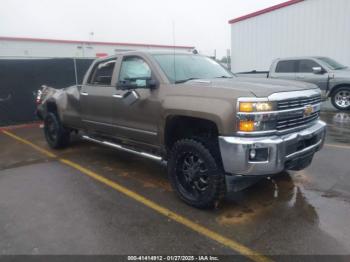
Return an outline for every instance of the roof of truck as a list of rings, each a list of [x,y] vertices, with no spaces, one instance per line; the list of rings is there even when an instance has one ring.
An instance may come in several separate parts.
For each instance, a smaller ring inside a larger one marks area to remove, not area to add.
[[[294,57],[288,57],[278,58],[275,60],[293,60],[308,59],[312,58],[315,59],[324,58],[324,56],[298,56]]]
[[[192,52],[178,51],[173,52],[173,51],[152,50],[151,50],[137,50],[133,51],[121,51],[116,53],[116,54],[99,58],[97,59],[102,60],[106,60],[117,57],[117,56],[122,55],[136,55],[141,54],[158,55],[194,55]]]

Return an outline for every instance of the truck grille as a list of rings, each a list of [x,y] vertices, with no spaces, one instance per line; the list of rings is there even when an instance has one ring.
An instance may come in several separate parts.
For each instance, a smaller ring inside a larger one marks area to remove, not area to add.
[[[291,99],[279,101],[277,103],[277,109],[280,110],[285,110],[297,108],[307,105],[317,104],[321,102],[321,97],[322,96],[318,95],[316,96],[315,96],[304,98]]]
[[[298,116],[290,118],[277,121],[276,129],[279,131],[282,131],[288,129],[293,128],[311,123],[319,118],[319,112],[320,111],[312,113],[309,117]]]

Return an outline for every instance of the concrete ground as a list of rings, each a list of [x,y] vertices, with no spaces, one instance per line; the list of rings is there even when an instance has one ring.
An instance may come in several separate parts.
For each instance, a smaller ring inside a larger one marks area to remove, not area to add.
[[[51,157],[31,146],[0,132],[0,255],[15,254],[207,254],[215,255],[246,254],[244,247],[267,256],[311,254],[320,255],[350,255],[350,113],[337,112],[331,109],[322,112],[322,119],[328,123],[328,133],[324,149],[317,153],[311,166],[302,171],[282,173],[270,180],[264,180],[250,188],[230,196],[215,210],[199,210],[186,205],[176,197],[169,184],[164,167],[152,161],[79,140],[75,140],[69,148],[58,151],[51,151],[45,142],[42,130],[38,127],[12,129],[10,133],[58,155]],[[183,223],[172,214],[158,212],[146,205],[109,186],[83,174],[91,171],[136,193],[179,216],[187,218],[190,222]],[[62,158],[85,168],[83,172],[61,162]],[[186,224],[192,223],[202,226],[201,231]],[[223,236],[227,241],[216,241]],[[239,243],[236,246],[224,243]]]

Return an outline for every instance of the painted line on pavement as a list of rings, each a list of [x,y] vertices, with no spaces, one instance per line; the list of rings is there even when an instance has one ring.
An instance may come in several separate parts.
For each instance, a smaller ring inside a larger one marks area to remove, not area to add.
[[[272,260],[265,256],[247,247],[232,239],[228,238],[205,227],[181,215],[174,212],[167,208],[162,206],[143,196],[111,180],[104,177],[103,176],[76,163],[67,159],[61,158],[47,150],[36,145],[31,142],[16,135],[8,131],[2,131],[2,132],[12,138],[31,147],[45,155],[52,158],[57,158],[60,162],[77,170],[95,180],[110,187],[134,200],[175,221],[200,234],[225,246],[242,255],[247,257],[256,262],[267,262]]]

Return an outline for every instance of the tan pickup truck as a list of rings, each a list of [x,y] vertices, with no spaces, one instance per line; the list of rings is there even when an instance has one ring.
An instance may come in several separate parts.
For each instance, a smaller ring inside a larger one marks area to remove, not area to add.
[[[58,90],[46,87],[38,96],[38,114],[44,121],[44,131],[47,142],[53,148],[61,148],[69,145],[71,131],[78,132],[83,139],[108,146],[167,164],[168,175],[174,189],[180,198],[190,205],[201,208],[212,207],[227,193],[242,189],[242,183],[248,185],[259,179],[276,174],[284,170],[300,170],[310,164],[315,152],[321,149],[325,135],[325,123],[319,120],[321,98],[319,89],[314,84],[282,80],[238,78],[210,58],[190,53],[135,52],[122,53],[106,58],[96,60],[85,75],[82,85],[77,85]]]

